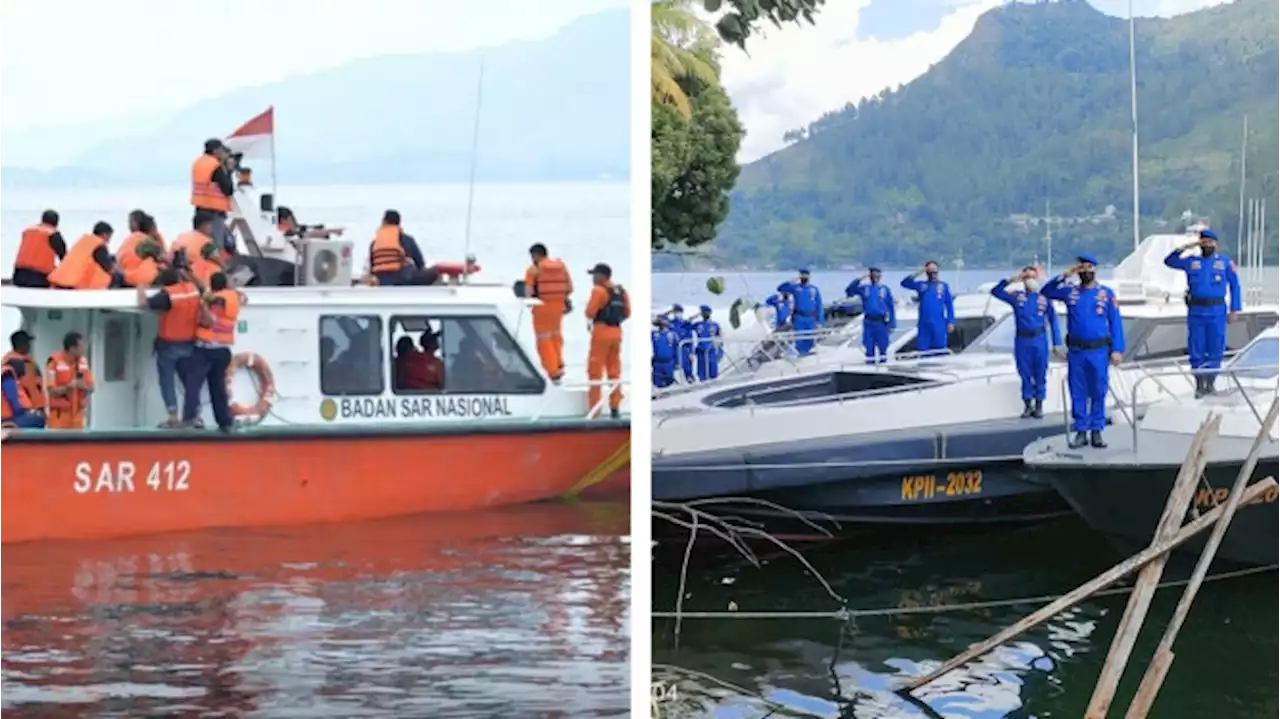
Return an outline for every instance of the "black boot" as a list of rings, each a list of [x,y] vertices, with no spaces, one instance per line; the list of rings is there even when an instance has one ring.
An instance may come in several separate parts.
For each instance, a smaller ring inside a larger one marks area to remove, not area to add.
[[[615,408],[610,410],[610,419],[620,419],[620,410]]]
[[[1085,446],[1090,442],[1085,431],[1077,431],[1074,435],[1068,442],[1068,447],[1072,449],[1080,448]]]
[[[1020,417],[1023,418],[1029,418],[1033,416],[1032,400],[1024,400],[1024,409]]]
[[[1106,448],[1108,445],[1103,439],[1101,431],[1093,430],[1090,434],[1089,444],[1095,448]]]
[[[1195,398],[1199,399],[1203,397],[1207,394],[1204,378],[1197,376],[1196,381]]]
[[[1043,417],[1043,401],[1037,398],[1034,402],[1033,408],[1030,416],[1033,418],[1039,419]]]
[[[1203,391],[1205,396],[1213,394],[1215,390],[1215,377],[1204,377],[1204,387]]]

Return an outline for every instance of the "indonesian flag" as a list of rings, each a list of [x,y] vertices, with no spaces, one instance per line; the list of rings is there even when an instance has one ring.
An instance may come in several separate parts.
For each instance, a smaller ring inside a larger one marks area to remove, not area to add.
[[[265,111],[247,121],[232,133],[224,140],[224,144],[234,153],[241,153],[246,157],[270,157],[272,148],[274,124],[274,107],[268,107]]]

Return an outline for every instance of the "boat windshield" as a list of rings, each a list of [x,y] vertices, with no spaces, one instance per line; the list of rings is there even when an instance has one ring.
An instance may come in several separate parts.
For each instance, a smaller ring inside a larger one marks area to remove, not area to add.
[[[1275,378],[1280,370],[1276,363],[1280,360],[1280,338],[1264,338],[1248,346],[1232,361],[1229,367],[1238,376],[1266,379]]]
[[[961,352],[970,354],[985,353],[1012,354],[1016,337],[1016,319],[1014,313],[1008,313],[998,319],[978,338]],[[1124,337],[1135,337],[1140,320],[1128,317],[1122,318]],[[1066,315],[1059,311],[1058,315],[1059,325],[1064,343],[1066,331]]]

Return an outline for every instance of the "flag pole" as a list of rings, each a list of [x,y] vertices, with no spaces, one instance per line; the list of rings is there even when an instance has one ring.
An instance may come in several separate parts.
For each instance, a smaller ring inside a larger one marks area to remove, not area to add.
[[[273,214],[275,214],[275,209],[278,205],[277,186],[276,156],[274,122],[274,105],[268,107],[272,120],[270,138],[271,183],[273,203]]]
[[[472,216],[480,124],[484,73],[484,60],[483,55],[480,60],[480,65],[477,89],[476,108],[473,131],[473,139],[466,218],[464,237],[464,270],[462,274],[462,282],[465,284],[469,282],[469,265],[471,256],[470,249]]]

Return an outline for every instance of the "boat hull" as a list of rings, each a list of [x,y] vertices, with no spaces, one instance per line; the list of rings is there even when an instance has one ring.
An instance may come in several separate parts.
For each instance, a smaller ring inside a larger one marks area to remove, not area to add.
[[[1150,544],[1178,471],[1177,465],[1147,465],[1085,468],[1065,466],[1037,468],[1037,477],[1052,486],[1093,529],[1111,538],[1126,551]],[[1277,536],[1280,532],[1280,511],[1274,491],[1261,503],[1240,508],[1223,539],[1215,558],[1244,565],[1271,566],[1278,562]],[[1206,466],[1203,480],[1193,500],[1194,509],[1202,512],[1225,500],[1241,468],[1238,462],[1212,463]],[[1277,475],[1278,464],[1276,456],[1258,462],[1250,482]],[[1178,548],[1180,552],[1199,555],[1208,536],[1208,531]]]
[[[1022,461],[1022,449],[1031,442],[1063,431],[1060,419],[1004,419],[987,423],[934,427],[912,432],[891,432],[784,443],[744,449],[683,455],[679,458],[653,457],[654,500],[675,502],[714,498],[747,497],[771,502],[814,519],[832,518],[844,525],[946,525],[1036,521],[1070,513],[1070,509],[1052,489],[1031,480]],[[709,503],[706,508],[769,521],[770,525],[784,525],[788,534],[803,530],[792,514],[755,505]]]
[[[629,489],[629,419],[523,421],[407,427],[369,425],[352,428],[260,428],[226,436],[213,432],[21,432],[4,440],[1,541],[7,543],[47,539],[93,539],[206,528],[290,525],[360,520],[432,512],[470,511],[569,496],[599,497],[625,495]]]

